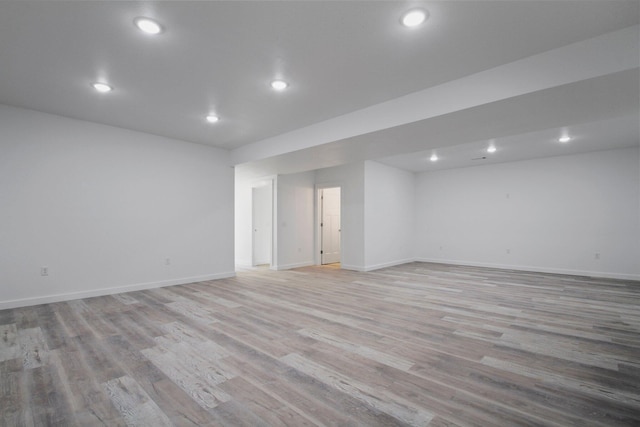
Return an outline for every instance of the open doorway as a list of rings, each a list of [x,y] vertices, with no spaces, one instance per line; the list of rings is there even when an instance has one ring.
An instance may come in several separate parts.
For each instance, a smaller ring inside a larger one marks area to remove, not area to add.
[[[273,186],[271,180],[266,185],[262,185],[257,187],[252,187],[252,266],[272,265],[273,229]]]
[[[318,213],[319,225],[320,255],[320,264],[324,265],[329,264],[341,263],[341,187],[319,188],[318,191],[319,209]]]

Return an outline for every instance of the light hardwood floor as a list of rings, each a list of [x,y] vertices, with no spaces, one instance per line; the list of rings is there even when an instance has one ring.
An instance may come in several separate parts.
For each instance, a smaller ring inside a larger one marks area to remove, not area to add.
[[[159,426],[227,425],[231,426],[324,425],[506,426],[527,425],[562,426],[640,426],[640,283],[421,263],[413,263],[365,274],[330,268],[312,267],[280,272],[260,270],[239,273],[236,278],[31,307],[0,311],[0,426],[43,425],[67,426],[122,425]]]

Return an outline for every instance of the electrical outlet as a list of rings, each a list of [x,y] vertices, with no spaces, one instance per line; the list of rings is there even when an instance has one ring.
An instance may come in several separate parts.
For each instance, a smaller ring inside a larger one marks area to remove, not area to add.
[[[49,274],[49,272],[48,267],[44,266],[42,267],[40,272],[41,276],[48,276]]]

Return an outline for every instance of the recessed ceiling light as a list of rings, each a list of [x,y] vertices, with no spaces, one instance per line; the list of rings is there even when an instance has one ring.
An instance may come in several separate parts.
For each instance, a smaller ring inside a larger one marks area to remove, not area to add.
[[[427,11],[423,9],[413,9],[404,14],[401,21],[404,26],[409,27],[415,27],[420,25],[427,19],[428,15]]]
[[[438,160],[438,157],[435,153],[431,155],[430,160],[430,161],[434,162]]]
[[[496,152],[496,147],[492,145],[488,147],[487,150],[488,153],[492,153]]]
[[[280,91],[285,89],[288,87],[288,83],[282,80],[275,80],[271,82],[271,86],[273,89],[278,90]]]
[[[162,27],[159,23],[149,18],[143,17],[139,17],[134,19],[134,23],[138,29],[148,34],[156,35],[162,32]]]
[[[105,83],[100,82],[96,82],[91,85],[96,91],[103,93],[107,93],[113,90],[112,86],[109,85]]]
[[[558,139],[559,142],[564,143],[569,142],[571,139],[571,137],[567,136],[563,136]]]
[[[207,122],[211,123],[215,123],[219,121],[219,116],[212,114],[208,115],[206,117]]]

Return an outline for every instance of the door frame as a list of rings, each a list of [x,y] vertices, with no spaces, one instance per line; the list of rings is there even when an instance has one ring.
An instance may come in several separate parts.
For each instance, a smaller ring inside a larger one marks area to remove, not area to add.
[[[269,262],[269,266],[273,268],[274,262],[274,250],[275,246],[274,237],[274,226],[275,222],[274,207],[275,202],[274,191],[274,179],[262,179],[254,182],[251,186],[251,243],[251,266],[256,267],[255,252],[255,234],[254,213],[255,215],[254,206],[253,193],[256,188],[268,187],[270,189],[271,197],[271,231]]]
[[[345,198],[344,187],[341,182],[331,182],[327,183],[315,184],[315,204],[316,204],[314,212],[315,236],[315,250],[314,259],[315,265],[322,265],[322,258],[320,253],[322,249],[322,230],[320,225],[322,220],[322,211],[321,190],[329,188],[340,188],[340,213],[341,229],[344,229],[343,225],[344,225],[343,217],[344,211],[343,207]],[[340,257],[342,263],[343,255],[343,234],[341,231],[340,236]]]

